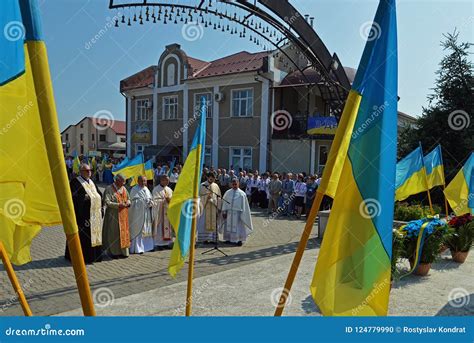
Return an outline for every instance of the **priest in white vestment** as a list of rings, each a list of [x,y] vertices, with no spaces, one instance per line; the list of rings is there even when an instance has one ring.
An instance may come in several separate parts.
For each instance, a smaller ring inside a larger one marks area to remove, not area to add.
[[[225,223],[223,231],[224,231],[224,241],[235,243],[240,246],[245,242],[248,236],[253,230],[251,215],[250,209],[246,194],[239,187],[239,182],[236,178],[232,180],[232,188],[225,193],[223,198],[222,213]]]
[[[147,180],[145,176],[138,176],[138,184],[131,189],[130,194],[131,207],[129,209],[129,223],[131,243],[130,248],[130,253],[141,254],[145,252],[154,250],[154,243],[152,233],[152,214],[151,210],[153,205],[152,195],[146,185],[147,184]]]
[[[218,217],[221,207],[221,194],[219,186],[215,183],[216,177],[215,173],[209,172],[207,176],[207,181],[201,184],[200,191],[200,204],[201,214],[199,217],[197,225],[198,235],[198,242],[202,242],[206,243],[213,242],[217,239]]]
[[[170,223],[167,215],[168,211],[168,207],[173,194],[173,190],[168,185],[170,181],[168,175],[162,175],[158,178],[160,183],[153,189],[152,195],[154,204],[153,211],[153,230],[154,244],[159,251],[168,248],[172,248],[173,238],[173,229]]]

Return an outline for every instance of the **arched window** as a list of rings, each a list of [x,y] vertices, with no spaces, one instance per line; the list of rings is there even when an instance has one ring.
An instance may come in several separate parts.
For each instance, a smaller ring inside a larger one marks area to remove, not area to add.
[[[173,86],[176,84],[175,77],[175,67],[174,63],[169,63],[167,67],[167,86]]]

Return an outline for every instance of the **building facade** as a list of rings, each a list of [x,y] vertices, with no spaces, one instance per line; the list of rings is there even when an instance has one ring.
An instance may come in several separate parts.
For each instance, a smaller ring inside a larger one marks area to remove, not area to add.
[[[168,162],[175,158],[180,162],[185,161],[197,123],[195,115],[200,109],[201,99],[206,99],[207,133],[205,157],[206,166],[241,169],[306,171],[311,173],[323,171],[334,133],[323,132],[309,133],[309,122],[331,119],[331,110],[324,100],[316,77],[311,75],[313,69],[306,69],[304,80],[281,63],[277,54],[270,52],[249,53],[244,51],[209,62],[187,56],[178,44],[166,46],[157,63],[121,81],[120,89],[125,98],[126,110],[127,156],[132,157],[142,151],[146,158],[155,158],[157,162]],[[348,69],[348,76],[354,71]]]
[[[124,121],[110,120],[106,120],[98,118],[89,117],[85,117],[75,125],[69,125],[66,129],[61,132],[61,139],[65,156],[83,155],[92,156],[102,156],[104,153],[112,157],[124,157],[126,150],[126,124]]]

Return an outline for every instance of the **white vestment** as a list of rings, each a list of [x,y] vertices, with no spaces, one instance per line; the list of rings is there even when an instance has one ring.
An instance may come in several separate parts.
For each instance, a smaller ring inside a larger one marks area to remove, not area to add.
[[[131,207],[129,209],[129,223],[131,243],[130,248],[130,253],[142,253],[148,251],[152,251],[154,248],[152,233],[152,222],[151,207],[153,206],[152,195],[147,186],[141,187],[137,185],[131,189],[130,194]]]
[[[222,211],[227,214],[224,227],[224,240],[236,243],[240,241],[245,242],[247,237],[253,229],[250,209],[246,195],[241,189],[229,189],[224,195],[223,200]]]
[[[168,186],[164,187],[159,184],[153,190],[152,195],[154,204],[153,211],[153,230],[154,244],[158,246],[166,246],[170,245],[173,241],[173,228],[172,228],[167,215],[169,203],[165,200],[167,198],[171,199],[173,192]]]
[[[221,204],[221,200],[220,198],[221,194],[219,186],[213,182],[210,186],[208,181],[201,184],[200,193],[200,214],[197,225],[198,237],[198,242],[211,241],[215,241],[216,237],[217,227],[219,225],[218,218],[218,210],[220,210]]]
[[[89,197],[91,202],[90,209],[90,215],[89,220],[91,231],[91,247],[102,246],[102,228],[103,222],[101,209],[102,207],[102,199],[95,186],[91,179],[85,180],[82,176],[78,176],[77,179],[80,183],[86,192]]]

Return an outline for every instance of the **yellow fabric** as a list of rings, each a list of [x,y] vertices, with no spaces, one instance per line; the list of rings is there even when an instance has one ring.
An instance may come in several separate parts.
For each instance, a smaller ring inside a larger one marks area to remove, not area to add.
[[[78,156],[77,155],[74,159],[73,164],[73,172],[77,175],[79,175],[80,171],[80,161]]]
[[[451,207],[457,216],[468,213],[472,213],[468,206],[469,189],[464,177],[463,169],[461,169],[454,178],[445,189],[444,193]]]
[[[432,173],[427,175],[428,185],[430,189],[436,186],[440,186],[445,184],[444,172],[444,168],[443,165],[436,166],[438,167],[433,168]]]
[[[349,93],[343,113],[341,117],[341,121],[338,127],[328,158],[322,177],[321,185],[319,186],[318,191],[334,198],[339,180],[350,143],[351,137],[361,101],[361,96],[356,91],[352,90]],[[331,178],[325,178],[324,175],[331,175]]]
[[[40,118],[39,109],[28,51],[25,45],[25,73],[14,80],[0,87],[0,218],[6,229],[0,229],[0,238],[4,244],[13,263],[22,264],[31,261],[29,254],[26,250],[34,236],[39,232],[39,225],[54,225],[62,223],[53,185]],[[61,162],[65,164],[62,157]]]
[[[167,213],[170,223],[174,230],[176,239],[174,243],[170,258],[168,270],[171,276],[174,278],[183,266],[189,250],[190,243],[192,215],[196,215],[197,207],[192,204],[193,199],[197,197],[198,193],[197,188],[199,184],[195,182],[197,168],[196,163],[200,163],[201,147],[200,144],[197,148],[190,151],[187,158],[174,191],[172,199],[170,202]]]
[[[427,182],[426,177],[426,171],[424,167],[417,172],[413,173],[411,177],[405,181],[405,183],[401,185],[397,190],[396,188],[395,197],[395,201],[401,201],[407,198],[412,195],[420,193],[428,190]]]
[[[27,44],[30,59],[40,118],[41,118],[42,132],[45,144],[48,148],[48,154],[43,157],[42,161],[49,161],[49,167],[43,176],[47,178],[48,185],[46,188],[52,195],[56,194],[57,199],[54,204],[55,208],[61,211],[61,216],[64,232],[69,235],[77,234],[78,230],[66,168],[64,161],[61,139],[54,98],[46,47],[43,41],[29,41]],[[55,180],[53,185],[50,170],[54,170]],[[61,204],[60,209],[58,204]]]
[[[340,185],[337,189],[337,195],[334,199],[333,205],[318,258],[311,286],[311,292],[323,315],[328,316],[370,316],[387,315],[390,283],[390,261],[385,251],[371,219],[361,215],[360,205],[363,201],[352,174],[352,166],[350,160],[346,158],[340,178]]]

